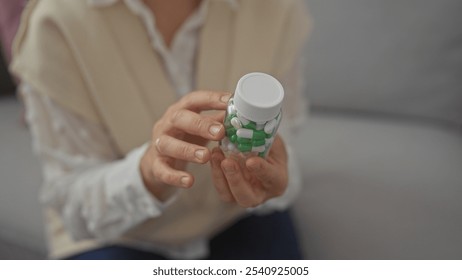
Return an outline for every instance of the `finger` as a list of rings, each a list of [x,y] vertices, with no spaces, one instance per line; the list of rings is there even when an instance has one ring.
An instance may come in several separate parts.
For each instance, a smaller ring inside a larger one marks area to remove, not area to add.
[[[155,158],[153,165],[153,169],[152,171],[155,178],[164,184],[171,185],[179,187],[188,188],[192,186],[194,182],[194,177],[190,174],[186,172],[174,169],[169,165],[167,163],[165,159],[159,158]]]
[[[156,149],[161,155],[190,162],[205,163],[209,161],[210,157],[210,152],[207,148],[197,145],[189,143],[167,135],[162,135],[155,141]]]
[[[286,187],[287,183],[287,170],[283,170],[287,167],[284,164],[284,166],[272,164],[264,159],[260,157],[254,157],[247,159],[246,164],[247,169],[260,181],[265,189],[273,196],[277,196],[282,195]]]
[[[223,111],[219,112],[217,112],[212,114],[206,115],[209,117],[213,120],[219,122],[219,123],[223,123],[225,115],[225,112]]]
[[[204,91],[195,91],[185,96],[179,101],[179,105],[183,108],[198,112],[205,110],[222,110],[226,109],[228,101],[232,94],[226,92]]]
[[[223,153],[220,148],[215,148],[212,152],[211,160],[212,178],[216,189],[219,195],[220,199],[226,202],[234,202],[235,200],[230,190],[225,176],[221,168],[221,163],[225,158]]]
[[[227,158],[222,161],[221,166],[225,176],[228,183],[229,188],[237,203],[243,207],[247,208],[256,206],[260,204],[264,201],[264,194],[261,189],[253,189],[251,185],[246,181],[240,168],[237,162],[231,159]]]
[[[213,140],[219,140],[223,138],[225,132],[224,127],[222,123],[214,120],[209,117],[201,116],[200,114],[184,109],[180,109],[174,113],[171,120],[172,124],[175,128],[188,133],[188,134],[200,136],[206,139]]]

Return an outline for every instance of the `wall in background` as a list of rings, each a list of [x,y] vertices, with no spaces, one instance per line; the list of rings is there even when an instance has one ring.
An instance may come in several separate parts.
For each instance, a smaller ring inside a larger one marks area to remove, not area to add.
[[[314,28],[305,53],[307,62],[306,82],[310,103],[315,107],[333,110],[345,110],[389,114],[451,122],[462,125],[462,46],[462,1],[458,0],[347,0],[306,0],[313,18]]]

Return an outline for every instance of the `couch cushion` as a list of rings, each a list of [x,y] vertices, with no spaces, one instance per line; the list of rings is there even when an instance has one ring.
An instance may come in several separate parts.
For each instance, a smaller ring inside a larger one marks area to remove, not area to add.
[[[414,0],[410,1],[392,0],[307,0],[314,21],[314,28],[307,50],[307,91],[313,105],[325,108],[370,111],[423,117],[455,122],[462,124],[462,25],[462,0]]]
[[[8,258],[36,258],[45,255],[46,249],[42,213],[38,198],[41,182],[40,167],[31,150],[31,142],[28,130],[21,122],[21,107],[15,97],[2,97],[0,101],[0,142],[0,249],[0,259]],[[16,247],[14,252],[5,252],[1,249],[14,248],[14,244],[21,247]],[[27,252],[34,252],[31,254],[27,257]]]
[[[309,259],[462,259],[462,131],[453,131],[421,124],[357,119],[338,116],[315,116],[307,123],[297,140],[296,147],[301,158],[305,184],[305,188],[296,205],[296,214],[303,244]]]

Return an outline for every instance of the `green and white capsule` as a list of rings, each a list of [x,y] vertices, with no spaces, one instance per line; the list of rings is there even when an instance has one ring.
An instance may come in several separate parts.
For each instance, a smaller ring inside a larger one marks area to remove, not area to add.
[[[263,130],[266,124],[266,122],[257,122],[256,125],[256,129],[259,130]]]
[[[233,152],[237,150],[236,146],[232,143],[228,143],[227,148],[227,149],[229,152]]]
[[[264,128],[265,133],[270,134],[272,134],[274,131],[277,125],[277,119],[274,119],[270,121],[266,123],[266,124]]]
[[[242,128],[237,130],[236,134],[238,137],[251,139],[254,140],[263,140],[266,138],[266,134],[262,131],[255,131],[250,129]]]
[[[228,152],[233,152],[237,150],[236,146],[232,143],[228,137],[224,137],[221,142],[221,146],[223,150],[223,151]]]
[[[239,151],[244,152],[248,152],[252,151],[252,144],[240,143],[242,144],[238,144],[238,146],[237,146]]]
[[[235,117],[231,119],[231,124],[235,129],[239,129],[242,128],[242,124],[237,117]]]
[[[228,104],[227,111],[228,115],[235,115],[237,112],[236,107],[235,109],[234,103],[233,105],[231,100],[230,103],[231,103],[229,106]]]
[[[251,122],[240,114],[238,113],[237,112],[237,116],[239,120],[242,124],[244,126],[248,125]]]
[[[264,145],[260,146],[252,147],[252,152],[261,153],[265,151],[266,149],[266,147],[267,146]]]
[[[259,146],[266,145],[266,139],[264,140],[253,140],[252,143],[253,146]]]
[[[237,143],[242,144],[253,144],[253,143],[252,139],[240,137],[237,137],[236,139]]]
[[[226,128],[226,136],[231,137],[236,134],[237,130],[233,127],[228,127],[230,128]]]

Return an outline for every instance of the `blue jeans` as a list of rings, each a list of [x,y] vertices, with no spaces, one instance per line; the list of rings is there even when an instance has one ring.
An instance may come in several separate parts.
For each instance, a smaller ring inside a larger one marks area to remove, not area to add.
[[[210,240],[210,254],[206,259],[217,260],[242,259],[246,260],[257,259],[285,259],[289,260],[294,259],[302,259],[302,257],[293,223],[289,211],[284,211],[262,216],[251,215],[242,219],[232,226],[217,235]],[[154,253],[121,246],[110,246],[82,253],[69,258],[74,260],[89,259],[110,259],[159,260],[166,259],[165,257]]]

